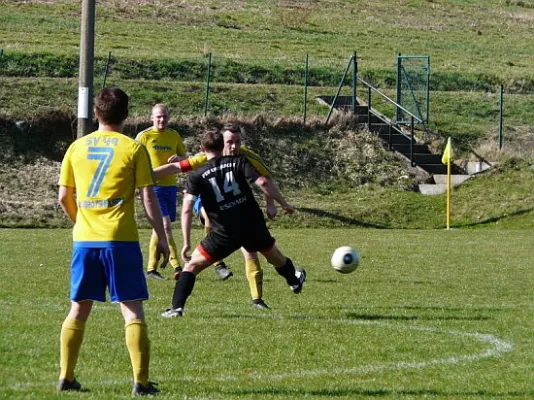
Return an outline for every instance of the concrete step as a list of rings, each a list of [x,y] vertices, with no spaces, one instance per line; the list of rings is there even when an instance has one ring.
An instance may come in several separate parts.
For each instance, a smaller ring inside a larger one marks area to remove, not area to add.
[[[447,189],[447,185],[445,184],[420,184],[419,186],[419,190],[421,194],[426,195],[437,195],[445,193]]]
[[[447,188],[447,174],[435,174],[433,177],[436,184],[419,184],[419,190],[421,194],[428,195],[435,195],[445,193]],[[468,175],[464,175],[452,174],[451,177],[451,183],[453,187],[461,184],[471,177]]]
[[[470,178],[470,175],[458,175],[454,174],[452,175],[451,176],[451,183],[454,187],[461,184]],[[435,174],[433,177],[435,183],[438,184],[447,184],[447,175],[445,174]]]
[[[492,168],[495,163],[496,162],[488,161],[483,161],[477,162],[470,161],[465,163],[466,164],[461,166],[470,174],[475,174],[486,170],[490,168]]]

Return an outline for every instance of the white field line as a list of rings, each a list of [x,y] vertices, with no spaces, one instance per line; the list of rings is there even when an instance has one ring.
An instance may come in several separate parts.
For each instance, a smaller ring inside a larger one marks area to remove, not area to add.
[[[325,322],[330,324],[334,323],[356,325],[372,325],[389,329],[404,330],[413,330],[431,334],[445,334],[455,337],[472,339],[487,344],[487,348],[479,353],[459,355],[416,362],[403,362],[374,364],[352,367],[344,367],[324,369],[303,370],[277,374],[264,373],[260,371],[251,372],[247,374],[234,375],[230,374],[203,377],[183,375],[172,379],[172,381],[185,381],[202,382],[212,380],[223,381],[227,382],[245,380],[278,380],[313,377],[333,375],[363,375],[377,372],[410,369],[423,369],[443,365],[453,365],[468,362],[472,362],[491,357],[499,357],[513,348],[512,344],[489,334],[463,332],[432,327],[403,325],[376,321],[342,320],[324,319]],[[13,390],[32,387],[40,387],[53,386],[55,381],[47,382],[17,382],[5,388]],[[83,381],[90,386],[97,385],[110,385],[123,384],[131,381],[124,379],[120,380],[90,381]],[[288,319],[282,316],[270,316],[267,318]],[[102,305],[100,309],[111,309],[111,306]],[[161,382],[170,381],[169,379],[155,379]],[[313,318],[304,318],[308,320],[313,320]],[[168,321],[172,324],[176,321]]]

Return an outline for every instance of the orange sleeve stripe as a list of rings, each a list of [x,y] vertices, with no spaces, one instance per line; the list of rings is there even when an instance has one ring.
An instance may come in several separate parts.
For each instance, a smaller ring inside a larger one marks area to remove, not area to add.
[[[187,159],[186,159],[179,161],[179,164],[180,168],[183,173],[191,171],[192,169],[191,163],[190,162],[188,157]]]

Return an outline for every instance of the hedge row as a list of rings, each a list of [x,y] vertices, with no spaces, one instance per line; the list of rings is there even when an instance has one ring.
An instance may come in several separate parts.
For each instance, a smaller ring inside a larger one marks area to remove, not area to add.
[[[111,57],[109,74],[115,79],[141,79],[150,80],[173,79],[183,81],[205,81],[207,72],[207,59],[188,60],[182,59],[163,59],[141,60]],[[292,85],[303,85],[305,69],[303,64],[258,64],[238,62],[230,59],[218,59],[214,58],[211,68],[211,82],[223,83],[273,84]],[[53,77],[70,78],[78,76],[79,68],[79,55],[66,56],[43,53],[39,54],[4,53],[0,60],[0,76],[15,77]],[[441,91],[479,91],[494,92],[503,84],[509,92],[518,93],[534,92],[534,79],[529,77],[508,82],[501,81],[497,76],[489,74],[463,74],[455,72],[432,72],[430,89]],[[308,84],[312,86],[338,86],[344,69],[326,66],[310,66]],[[376,87],[394,88],[396,81],[396,71],[380,69],[362,71],[360,67],[360,77],[370,82]],[[94,71],[95,77],[104,75],[107,57],[96,57]]]

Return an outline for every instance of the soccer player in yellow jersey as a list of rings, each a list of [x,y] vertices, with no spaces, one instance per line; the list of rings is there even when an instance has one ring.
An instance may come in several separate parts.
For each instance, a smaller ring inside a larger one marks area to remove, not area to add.
[[[182,159],[187,155],[180,134],[176,131],[168,128],[170,114],[168,108],[163,104],[156,104],[152,110],[151,117],[153,126],[141,132],[137,135],[136,140],[145,146],[148,151],[153,167],[156,167],[167,164],[170,160]],[[177,249],[173,236],[171,223],[176,220],[177,198],[177,182],[175,174],[158,178],[154,189],[157,195],[161,209],[166,234],[170,250],[170,263],[178,275],[181,270]],[[147,272],[147,276],[156,279],[165,279],[157,270],[158,266],[157,253],[157,236],[154,230],[150,240]],[[165,264],[161,264],[161,268],[165,268]]]
[[[61,207],[74,224],[73,233],[73,249],[71,265],[71,309],[61,328],[59,391],[81,391],[81,385],[75,378],[74,371],[83,339],[86,322],[90,314],[94,301],[105,302],[107,287],[112,302],[118,302],[125,322],[125,338],[133,370],[134,384],[132,395],[156,394],[160,391],[148,380],[149,370],[149,342],[143,307],[143,301],[149,298],[134,211],[135,188],[140,188],[145,213],[158,238],[157,251],[168,261],[169,251],[158,201],[153,189],[154,181],[149,156],[144,146],[121,133],[128,114],[128,96],[120,88],[105,88],[95,98],[95,115],[99,122],[98,130],[75,141],[68,149],[64,157],[61,168],[58,199]]]
[[[223,133],[224,144],[223,155],[228,156],[244,155],[252,165],[253,165],[260,175],[268,179],[274,185],[270,171],[265,165],[260,156],[245,146],[241,144],[241,131],[239,127],[235,125],[229,124],[222,129]],[[267,305],[263,299],[263,271],[260,265],[258,253],[248,251],[243,248],[241,249],[245,259],[246,272],[251,294],[252,307],[259,310],[268,309]],[[203,165],[207,162],[207,155],[204,153],[200,153],[181,161],[157,168],[155,171],[156,176],[186,172],[195,170]],[[206,229],[206,235],[211,229],[211,224],[202,206],[201,198],[199,196],[194,205],[194,211],[199,217]],[[221,279],[227,279],[230,272],[222,260],[215,263],[215,268]],[[277,213],[277,209],[272,198],[266,195],[266,207],[267,215],[271,218],[275,217]],[[179,275],[174,278],[179,279]]]

